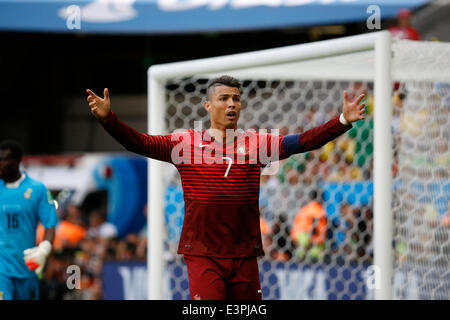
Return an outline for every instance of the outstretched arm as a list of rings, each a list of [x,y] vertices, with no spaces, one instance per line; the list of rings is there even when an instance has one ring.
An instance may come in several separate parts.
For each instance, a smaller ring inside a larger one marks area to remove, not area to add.
[[[116,140],[129,151],[151,158],[167,162],[171,162],[171,152],[174,144],[169,135],[165,136],[159,135],[150,135],[139,132],[126,124],[119,119],[111,109],[110,103],[109,92],[106,87],[104,90],[104,98],[99,97],[95,93],[88,89],[86,90],[89,95],[87,99],[92,113],[96,117],[107,132]]]
[[[344,98],[341,115],[336,117],[325,123],[299,134],[285,136],[282,143],[283,151],[282,159],[294,154],[317,149],[329,142],[335,139],[347,131],[352,127],[351,123],[365,118],[365,104],[361,102],[365,95],[361,94],[355,101],[351,102],[348,101],[348,92],[344,90]]]

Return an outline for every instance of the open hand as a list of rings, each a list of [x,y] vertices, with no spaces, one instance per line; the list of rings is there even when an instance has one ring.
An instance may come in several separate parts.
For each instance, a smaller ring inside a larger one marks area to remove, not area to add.
[[[365,94],[361,94],[355,101],[351,102],[348,101],[348,92],[344,90],[344,99],[343,108],[342,112],[345,119],[348,123],[351,123],[359,120],[363,120],[365,117],[365,103],[361,103],[362,100],[365,96]]]
[[[89,95],[87,99],[88,100],[91,111],[91,113],[98,119],[105,119],[108,115],[110,111],[110,103],[109,92],[107,88],[105,88],[104,91],[104,98],[102,98],[98,96],[93,92],[89,89],[86,90]]]

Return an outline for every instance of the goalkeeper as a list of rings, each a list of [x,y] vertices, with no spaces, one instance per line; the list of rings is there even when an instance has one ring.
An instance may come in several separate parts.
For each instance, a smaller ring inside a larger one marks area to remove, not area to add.
[[[57,217],[54,202],[49,192],[42,183],[29,177],[19,169],[22,156],[21,146],[15,141],[11,140],[0,141],[0,300],[39,300],[39,280],[38,275],[42,272],[47,258],[51,251],[57,222]],[[44,240],[36,247],[36,232],[38,219],[45,228]]]
[[[178,254],[183,254],[187,266],[191,299],[222,300],[257,300],[262,299],[257,258],[264,254],[260,229],[259,196],[261,169],[271,162],[283,159],[295,154],[319,148],[351,128],[351,123],[364,118],[364,104],[359,104],[365,95],[359,96],[355,102],[348,102],[348,93],[344,92],[343,112],[324,124],[300,134],[280,136],[252,131],[242,132],[236,129],[241,107],[240,84],[235,78],[223,76],[212,81],[207,87],[204,107],[210,115],[211,128],[200,132],[191,129],[167,135],[149,135],[138,132],[121,121],[111,110],[108,90],[104,89],[104,98],[100,97],[88,89],[88,101],[92,113],[99,121],[107,132],[128,150],[152,158],[174,164],[179,171],[184,192],[185,214],[178,250]]]

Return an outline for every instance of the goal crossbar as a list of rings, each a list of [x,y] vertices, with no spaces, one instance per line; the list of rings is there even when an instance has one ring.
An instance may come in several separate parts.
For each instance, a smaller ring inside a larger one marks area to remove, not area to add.
[[[247,68],[278,64],[282,64],[339,55],[354,52],[365,51],[374,49],[375,41],[384,31],[373,33],[353,36],[302,44],[287,46],[279,48],[268,49],[251,52],[209,58],[155,65],[148,69],[148,77],[156,80],[161,79],[181,78],[192,76],[196,74],[211,73]]]

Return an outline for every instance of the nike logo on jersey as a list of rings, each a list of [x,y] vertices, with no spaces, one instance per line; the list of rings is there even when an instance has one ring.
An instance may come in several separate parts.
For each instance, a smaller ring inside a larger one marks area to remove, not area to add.
[[[211,145],[209,144],[201,144],[200,142],[199,147],[201,148],[206,147]]]

